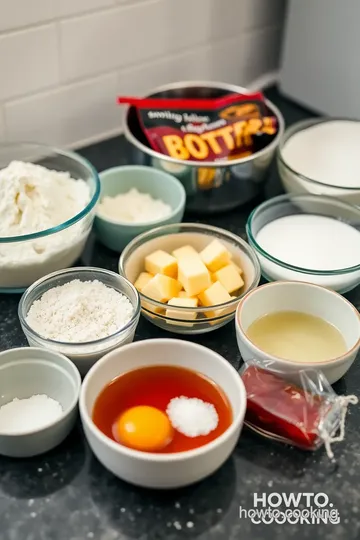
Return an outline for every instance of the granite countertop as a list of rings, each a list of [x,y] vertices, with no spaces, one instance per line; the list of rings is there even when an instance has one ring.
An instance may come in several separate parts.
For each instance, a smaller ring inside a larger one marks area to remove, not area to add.
[[[173,492],[156,492],[132,487],[115,478],[101,466],[92,454],[84,439],[80,423],[60,447],[43,456],[25,460],[14,460],[0,457],[0,538],[6,540],[131,540],[171,540],[185,538],[228,540],[247,538],[254,540],[285,538],[304,539],[317,538],[354,540],[360,538],[360,409],[353,408],[348,418],[346,441],[336,446],[337,465],[330,463],[324,451],[309,453],[274,443],[259,437],[245,429],[232,456],[216,474],[197,485]],[[325,493],[333,507],[339,510],[340,523],[323,525],[297,524],[253,524],[250,519],[240,516],[239,507],[249,510],[254,508],[254,494],[275,493]],[[17,317],[18,295],[0,295],[0,350],[26,345]],[[80,150],[99,170],[128,162],[129,148],[121,136]],[[213,332],[192,339],[221,353],[236,369],[240,362],[233,323]],[[259,199],[249,206],[221,216],[207,217],[201,221],[227,229],[243,237],[246,218]],[[81,263],[116,270],[118,257],[91,239],[84,253]],[[287,125],[312,115],[280,97],[275,89],[268,96],[282,109]],[[356,363],[335,388],[339,393],[360,394],[360,366]],[[171,335],[141,318],[136,334],[137,340]],[[282,192],[274,165],[266,189],[266,198]],[[346,296],[359,308],[360,304],[360,290]]]

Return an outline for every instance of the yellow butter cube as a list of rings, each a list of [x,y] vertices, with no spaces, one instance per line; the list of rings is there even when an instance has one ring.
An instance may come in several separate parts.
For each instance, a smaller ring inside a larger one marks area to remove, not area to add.
[[[230,294],[239,289],[244,285],[244,282],[240,275],[233,264],[228,264],[230,265],[225,266],[216,272],[214,274],[218,282],[222,284],[229,294]]]
[[[160,302],[164,303],[171,299],[171,298],[176,297],[181,289],[180,283],[176,280],[170,277],[160,274],[156,274],[145,286],[142,290],[142,294]]]
[[[174,257],[162,250],[158,250],[145,257],[145,270],[149,273],[154,275],[157,274],[162,274],[173,278],[177,278],[177,261]]]
[[[215,272],[230,262],[231,256],[229,252],[225,247],[219,240],[215,239],[203,250],[200,253],[201,258],[205,265],[211,272]]]
[[[197,301],[197,297],[196,296],[192,296],[187,293],[187,292],[183,290],[179,292],[177,296],[179,298],[195,298]]]
[[[227,291],[220,282],[217,282],[212,284],[209,288],[205,290],[199,295],[199,299],[202,305],[206,307],[215,306],[230,301],[231,297]],[[213,311],[205,312],[205,315],[209,318],[218,317],[222,315],[225,310],[224,308],[216,310]]]
[[[147,272],[141,272],[138,277],[134,284],[134,285],[137,290],[141,292],[144,286],[152,279],[153,275]]]
[[[210,275],[206,267],[198,255],[187,258],[185,257],[178,260],[178,279],[181,284],[189,296],[195,296],[209,287],[211,283]]]
[[[176,249],[172,252],[172,255],[178,260],[191,257],[193,256],[198,257],[199,255],[193,247],[189,245],[187,245],[180,248]]]
[[[238,273],[241,275],[243,274],[243,270],[232,260],[230,264],[234,266]]]
[[[154,305],[148,302],[142,300],[141,303],[142,309],[143,307],[146,311],[146,315],[152,318],[155,318],[155,314],[165,314],[165,310],[162,308],[158,306],[154,306]]]
[[[179,310],[167,308],[166,311],[166,316],[175,319],[192,320],[196,319],[197,313],[190,311]],[[173,298],[168,301],[168,306],[184,307],[188,308],[197,307],[198,303],[198,298]]]

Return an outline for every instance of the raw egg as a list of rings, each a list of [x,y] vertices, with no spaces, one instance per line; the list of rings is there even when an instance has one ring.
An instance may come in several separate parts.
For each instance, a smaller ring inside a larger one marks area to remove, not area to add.
[[[151,452],[157,452],[163,449],[172,441],[173,435],[173,428],[166,414],[162,411],[154,407],[148,406],[135,406],[125,411],[118,419],[113,427],[114,437],[122,444],[136,450]]]

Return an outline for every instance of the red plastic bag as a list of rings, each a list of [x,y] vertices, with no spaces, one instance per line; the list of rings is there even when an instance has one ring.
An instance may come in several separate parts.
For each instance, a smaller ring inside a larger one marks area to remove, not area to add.
[[[343,440],[345,419],[348,404],[355,404],[359,401],[356,396],[338,396],[329,384],[322,372],[314,370],[303,370],[298,373],[300,384],[295,384],[288,379],[289,375],[276,371],[272,371],[271,366],[264,367],[257,361],[246,363],[241,372],[241,376],[247,391],[247,409],[245,419],[246,425],[264,436],[308,450],[315,450],[324,444],[330,459],[334,458],[330,444]]]
[[[233,94],[214,99],[175,99],[118,97],[118,103],[135,106],[144,132],[151,147],[155,150],[176,159],[202,162],[237,159],[248,156],[270,143],[277,131],[277,121],[274,116],[270,116],[263,95],[259,93],[245,95]]]

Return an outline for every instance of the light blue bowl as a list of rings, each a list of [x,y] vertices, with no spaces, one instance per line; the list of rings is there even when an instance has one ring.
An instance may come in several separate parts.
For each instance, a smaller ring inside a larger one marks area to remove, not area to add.
[[[159,199],[171,206],[172,211],[169,216],[149,222],[140,224],[123,223],[104,218],[98,214],[95,219],[95,229],[97,237],[103,244],[114,251],[121,252],[128,243],[140,234],[161,225],[181,223],[185,208],[186,196],[185,189],[179,180],[169,174],[151,167],[141,166],[121,166],[112,168],[100,173],[101,190],[100,201],[105,196],[115,196],[119,194],[128,192],[131,188],[135,188],[140,192],[149,194],[154,198]]]

